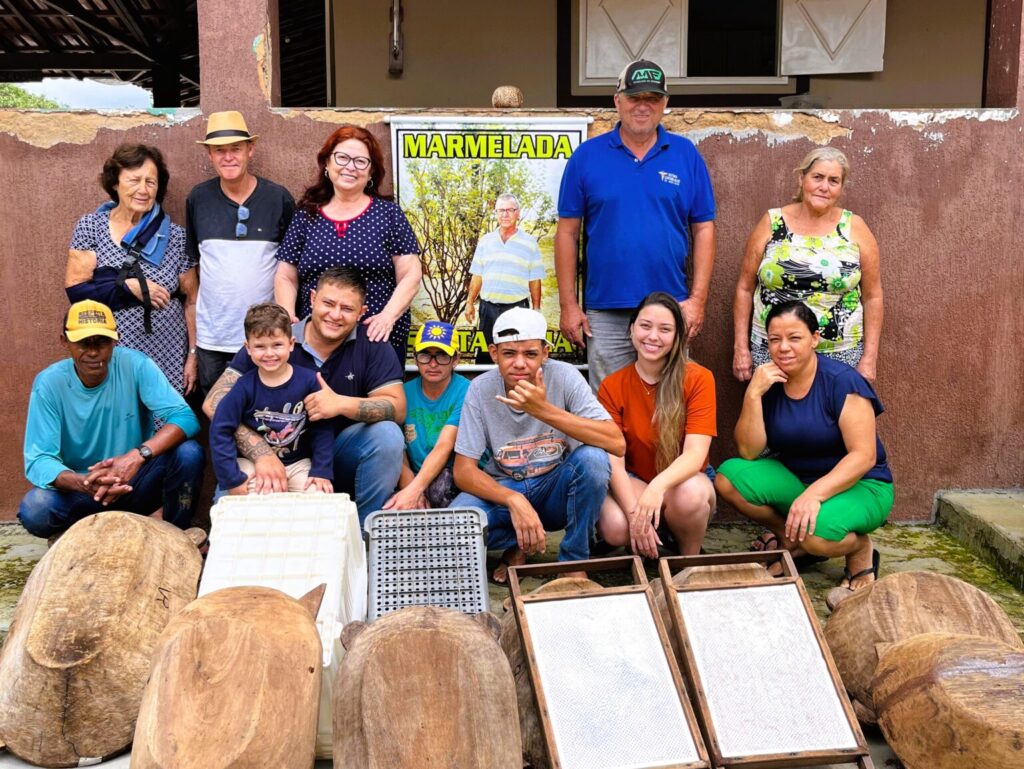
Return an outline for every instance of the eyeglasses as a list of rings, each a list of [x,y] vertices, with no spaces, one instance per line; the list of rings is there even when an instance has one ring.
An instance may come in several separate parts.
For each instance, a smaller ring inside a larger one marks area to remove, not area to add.
[[[515,213],[515,212],[519,210],[516,206],[512,208],[496,209],[496,213],[498,216],[507,215],[511,215]]]
[[[440,365],[447,365],[452,361],[452,357],[449,353],[441,352],[431,353],[424,351],[415,353],[415,359],[418,364],[428,365],[433,360]]]
[[[353,157],[341,152],[337,152],[332,154],[335,164],[340,168],[344,168],[350,164],[356,169],[361,171],[366,169],[370,166],[371,162],[370,158],[361,156]]]
[[[247,236],[247,225],[243,223],[249,219],[250,213],[249,209],[243,205],[239,205],[237,212],[237,221],[235,231],[236,238],[243,238]]]

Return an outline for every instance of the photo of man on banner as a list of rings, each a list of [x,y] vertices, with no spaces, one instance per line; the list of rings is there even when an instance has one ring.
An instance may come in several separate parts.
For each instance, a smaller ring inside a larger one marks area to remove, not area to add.
[[[587,118],[504,119],[496,123],[494,118],[424,118],[395,116],[391,120],[395,194],[422,247],[423,286],[412,305],[412,336],[426,319],[436,319],[454,325],[463,368],[492,364],[488,348],[490,331],[499,314],[515,306],[539,310],[547,320],[551,358],[582,364],[583,360],[559,331],[559,306],[554,264],[555,203],[562,174],[569,156],[587,136]]]

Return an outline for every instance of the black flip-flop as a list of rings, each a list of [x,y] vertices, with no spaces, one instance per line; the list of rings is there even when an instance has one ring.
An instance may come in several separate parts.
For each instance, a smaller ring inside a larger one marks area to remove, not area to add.
[[[756,538],[754,542],[760,542],[762,546],[757,548],[753,542],[748,550],[751,552],[772,552],[779,549],[779,539],[770,531],[766,531]]]
[[[844,567],[844,579],[849,584],[846,586],[838,586],[830,590],[826,598],[826,605],[830,610],[834,610],[840,603],[851,595],[856,592],[851,586],[853,580],[872,574],[877,582],[880,562],[880,553],[877,549],[873,549],[872,554],[872,566],[852,574]]]

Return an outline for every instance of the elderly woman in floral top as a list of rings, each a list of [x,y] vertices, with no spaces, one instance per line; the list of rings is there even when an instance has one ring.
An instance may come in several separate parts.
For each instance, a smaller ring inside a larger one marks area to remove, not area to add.
[[[836,205],[850,174],[847,156],[833,147],[820,147],[810,152],[796,170],[799,181],[795,203],[770,210],[763,216],[748,239],[734,300],[734,375],[741,381],[749,380],[755,368],[769,360],[764,320],[773,306],[789,301],[801,301],[813,310],[819,322],[820,341],[816,351],[853,366],[867,379],[874,383],[883,314],[883,304],[878,244],[862,218]]]

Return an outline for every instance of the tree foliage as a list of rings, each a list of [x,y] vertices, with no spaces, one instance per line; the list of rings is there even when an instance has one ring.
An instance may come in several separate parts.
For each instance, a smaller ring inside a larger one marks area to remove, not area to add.
[[[408,168],[411,188],[403,200],[403,208],[420,241],[424,274],[422,284],[438,319],[453,324],[464,311],[470,277],[469,269],[479,238],[497,225],[493,213],[496,196],[510,191],[519,200],[521,211],[530,218],[519,223],[520,228],[539,237],[549,230],[555,219],[552,200],[530,173],[526,163],[506,160],[480,160],[454,161],[442,159],[410,161]]]
[[[60,109],[65,106],[49,98],[33,94],[16,85],[8,83],[0,83],[0,108],[31,109]]]

